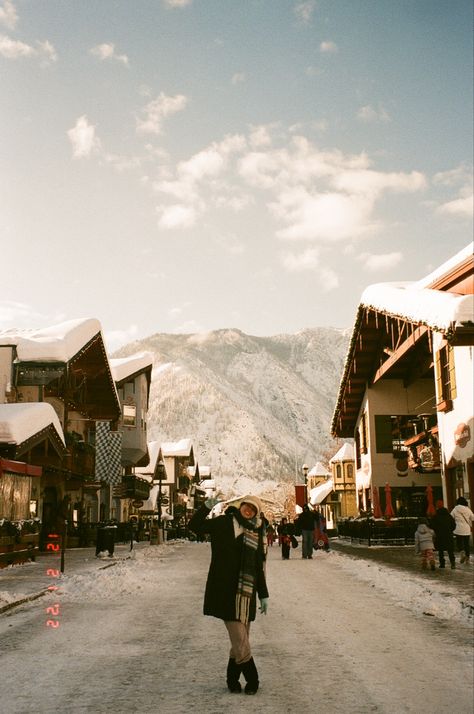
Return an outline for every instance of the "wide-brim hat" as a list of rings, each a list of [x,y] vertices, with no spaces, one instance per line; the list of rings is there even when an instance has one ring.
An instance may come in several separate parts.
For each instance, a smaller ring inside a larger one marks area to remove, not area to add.
[[[239,509],[242,504],[245,503],[252,505],[257,511],[258,517],[263,511],[263,506],[262,502],[258,496],[252,495],[246,495],[232,500],[227,503],[227,507],[231,506]]]

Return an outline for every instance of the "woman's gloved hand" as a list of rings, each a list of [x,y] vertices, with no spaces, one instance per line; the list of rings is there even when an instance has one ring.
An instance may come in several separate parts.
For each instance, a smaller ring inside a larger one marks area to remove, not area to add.
[[[260,613],[263,614],[267,614],[268,610],[268,608],[269,598],[261,598],[260,601]]]
[[[219,500],[216,498],[210,497],[212,498],[208,498],[204,503],[205,506],[210,510],[212,510],[213,507],[219,503]]]

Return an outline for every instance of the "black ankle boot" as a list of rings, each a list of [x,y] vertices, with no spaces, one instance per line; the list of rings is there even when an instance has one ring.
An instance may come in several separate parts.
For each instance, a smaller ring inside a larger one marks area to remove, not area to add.
[[[241,692],[242,688],[239,679],[241,671],[241,665],[237,665],[235,659],[230,658],[228,663],[227,670],[227,685],[230,692],[235,693]]]
[[[256,693],[259,687],[259,683],[258,674],[253,658],[241,665],[241,670],[243,673],[246,680],[245,693],[250,695]]]

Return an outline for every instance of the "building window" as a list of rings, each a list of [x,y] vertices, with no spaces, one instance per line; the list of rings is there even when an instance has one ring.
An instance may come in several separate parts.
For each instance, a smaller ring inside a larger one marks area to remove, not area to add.
[[[336,477],[337,479],[341,479],[342,477],[342,473],[341,466],[342,465],[338,464],[336,466]]]
[[[353,477],[353,465],[351,464],[347,464],[346,471],[346,475],[348,479],[352,479]]]
[[[129,427],[136,427],[136,405],[123,405],[123,425]]]
[[[452,410],[452,402],[457,396],[454,356],[454,350],[448,343],[436,353],[436,370],[437,396],[438,402],[436,407],[438,411],[443,412]]]
[[[409,451],[403,442],[413,436],[413,421],[418,418],[414,415],[375,415],[375,433],[376,449],[377,453],[392,453],[395,458],[400,458],[403,452]]]

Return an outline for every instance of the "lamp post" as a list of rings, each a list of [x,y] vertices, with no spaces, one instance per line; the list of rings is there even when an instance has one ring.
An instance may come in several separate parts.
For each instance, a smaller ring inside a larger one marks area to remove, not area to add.
[[[161,460],[157,464],[156,471],[159,482],[157,503],[158,509],[158,543],[162,542],[162,481],[164,477],[165,473],[165,466],[163,460],[159,459]]]
[[[307,464],[303,464],[302,469],[304,479],[305,491],[305,501],[306,503],[308,499],[307,496],[308,496],[307,489],[307,477],[309,469],[308,465]]]

